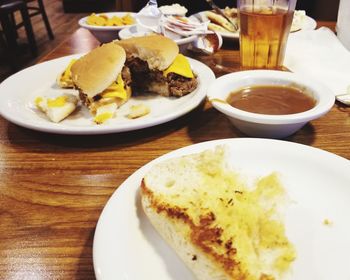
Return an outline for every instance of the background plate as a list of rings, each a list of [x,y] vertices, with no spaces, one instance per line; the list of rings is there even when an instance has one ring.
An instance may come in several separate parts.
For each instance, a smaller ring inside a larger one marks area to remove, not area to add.
[[[308,16],[306,16],[303,22],[303,24],[301,28],[301,30],[312,30],[316,28],[317,26],[317,22],[312,18]],[[223,38],[230,39],[239,39],[239,32],[232,32],[226,31],[228,32],[223,32],[217,31],[217,33],[221,35]],[[205,11],[202,11],[191,16],[201,21],[205,21],[209,19],[205,16]]]

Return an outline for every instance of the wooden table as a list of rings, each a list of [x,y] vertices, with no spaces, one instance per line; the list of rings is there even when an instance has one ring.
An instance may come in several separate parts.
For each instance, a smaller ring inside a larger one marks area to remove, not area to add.
[[[185,116],[171,122],[138,131],[100,136],[68,136],[47,134],[19,127],[0,118],[0,275],[0,279],[94,279],[94,272],[92,262],[92,244],[95,227],[102,209],[111,195],[126,178],[143,165],[155,158],[178,148],[208,140],[227,138],[244,137],[244,135],[234,128],[223,115],[214,110],[208,103]],[[294,135],[284,140],[304,144],[323,149],[350,159],[350,109],[337,103],[327,115],[308,124]],[[97,41],[85,30],[79,29],[66,41],[45,57],[47,60],[65,55],[87,51],[98,45]],[[237,72],[239,55],[237,43],[226,43],[225,49],[212,56],[195,56],[212,67],[217,62]],[[334,28],[334,23],[321,23],[329,26]],[[220,71],[216,68],[216,74],[221,75]]]

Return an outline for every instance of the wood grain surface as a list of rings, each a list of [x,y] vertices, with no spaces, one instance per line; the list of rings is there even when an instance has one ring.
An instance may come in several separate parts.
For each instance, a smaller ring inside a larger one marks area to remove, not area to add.
[[[246,137],[236,129],[223,116],[206,103],[190,113],[176,120],[157,126],[132,132],[95,136],[69,136],[48,134],[30,130],[20,127],[0,118],[0,279],[95,279],[92,261],[92,245],[95,227],[102,209],[111,195],[126,178],[139,168],[150,161],[166,153],[185,146],[204,141],[227,138]],[[336,104],[326,116],[308,124],[295,134],[285,140],[304,144],[323,149],[341,156],[350,159],[350,108]],[[218,76],[226,72],[239,70],[239,59],[238,42],[227,42],[221,51],[212,56],[190,55],[212,67]],[[43,59],[47,60],[69,54],[86,52],[99,44],[86,30],[79,29],[66,41]],[[333,28],[335,23],[323,23]]]

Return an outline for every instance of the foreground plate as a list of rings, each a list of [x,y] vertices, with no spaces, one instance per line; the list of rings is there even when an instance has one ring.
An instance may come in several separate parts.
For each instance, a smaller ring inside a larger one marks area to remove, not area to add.
[[[144,166],[129,177],[110,198],[101,215],[97,225],[94,239],[93,254],[94,268],[98,280],[118,279],[125,280],[153,279],[172,280],[179,279],[184,280],[195,279],[191,273],[162,239],[153,228],[141,209],[138,191],[142,177],[153,164],[164,159],[197,152],[222,144],[227,144],[232,155],[231,159],[233,166],[245,174],[256,176],[265,175],[275,171],[279,172],[292,202],[286,214],[286,226],[287,234],[296,247],[298,256],[292,267],[292,273],[286,279],[330,280],[328,279],[346,280],[350,279],[350,260],[349,256],[350,246],[350,164],[348,160],[327,152],[307,146],[284,141],[261,139],[251,139],[242,138],[206,142],[186,147],[167,154]],[[332,225],[328,226],[323,223],[325,219],[331,220]]]
[[[37,96],[44,96],[53,97],[66,92],[72,92],[76,94],[77,92],[73,90],[67,90],[59,88],[55,83],[57,75],[63,71],[71,59],[82,55],[73,55],[49,61],[30,67],[19,72],[10,77],[0,84],[0,114],[6,119],[18,125],[28,128],[45,132],[65,134],[102,134],[135,130],[152,126],[172,120],[181,116],[187,113],[199,105],[205,97],[207,88],[211,82],[215,80],[215,76],[211,69],[201,62],[189,58],[192,69],[198,75],[199,87],[192,93],[180,98],[170,98],[153,95],[145,97],[133,97],[117,111],[117,117],[112,120],[107,124],[99,125],[94,124],[91,115],[85,107],[79,108],[76,112],[60,123],[54,123],[49,121],[46,116],[35,108],[34,101]],[[125,117],[128,112],[131,105],[143,103],[151,108],[151,113],[143,117],[132,120]]]

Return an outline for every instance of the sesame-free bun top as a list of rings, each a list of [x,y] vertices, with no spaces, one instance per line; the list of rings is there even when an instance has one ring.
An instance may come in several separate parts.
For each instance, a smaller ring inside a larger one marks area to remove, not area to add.
[[[91,98],[100,93],[112,84],[116,80],[124,65],[126,58],[126,54],[123,48],[112,42],[103,45],[93,50],[76,61],[71,69],[72,77],[74,84],[86,95]]]
[[[130,56],[137,57],[144,61],[147,61],[149,68],[153,70],[158,70],[162,71],[168,68],[177,56],[179,52],[179,48],[177,44],[172,40],[164,36],[158,35],[147,35],[149,36],[135,37],[119,41],[115,41],[117,44],[124,48],[126,52],[128,57]]]

